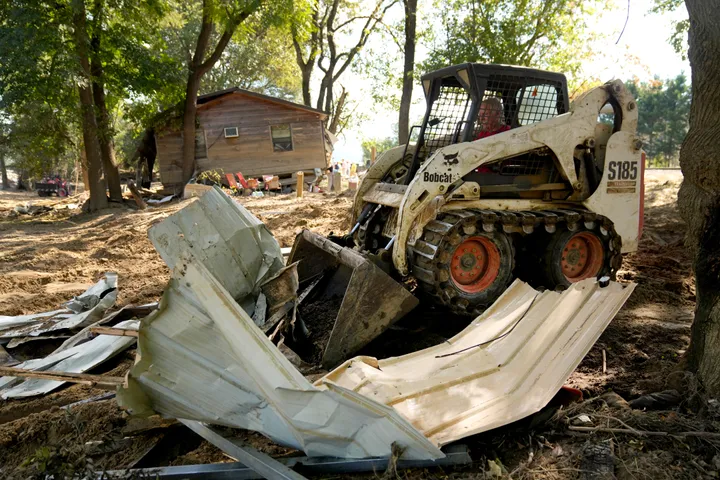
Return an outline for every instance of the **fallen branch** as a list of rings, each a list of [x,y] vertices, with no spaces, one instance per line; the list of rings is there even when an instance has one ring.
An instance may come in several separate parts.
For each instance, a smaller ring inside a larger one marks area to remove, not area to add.
[[[607,433],[611,433],[630,434],[640,436],[666,436],[683,438],[688,437],[694,437],[714,439],[720,439],[720,433],[704,432],[680,432],[676,433],[668,432],[662,432],[644,431],[635,429],[600,427],[568,426],[568,430],[583,433],[594,433],[598,432]]]
[[[90,332],[92,333],[105,335],[118,336],[139,337],[139,331],[135,329],[125,329],[121,328],[107,327],[98,326],[96,327],[90,327]]]
[[[605,415],[597,414],[592,414],[594,417],[617,421],[619,423],[624,427],[635,432],[638,432],[638,430],[632,427],[623,421],[615,417]]]
[[[114,390],[118,386],[124,384],[124,377],[116,377],[76,373],[49,371],[34,371],[25,369],[9,367],[0,367],[0,375],[5,376],[28,378],[37,378],[49,380],[61,381],[89,385],[97,388]]]
[[[143,210],[147,208],[147,206],[139,192],[133,180],[129,180],[127,183],[127,186],[131,193],[139,209]]]

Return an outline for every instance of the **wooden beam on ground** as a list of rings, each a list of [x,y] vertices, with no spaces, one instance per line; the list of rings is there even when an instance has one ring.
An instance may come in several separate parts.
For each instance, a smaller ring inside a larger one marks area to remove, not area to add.
[[[10,367],[0,367],[0,375],[27,378],[37,378],[49,380],[60,381],[89,385],[97,388],[113,390],[118,386],[124,384],[124,377],[117,377],[77,373],[50,371],[34,371],[25,369]]]
[[[96,326],[98,327],[91,327],[90,330],[91,333],[107,335],[115,336],[119,336],[138,337],[140,333],[135,329],[128,329],[108,327]]]
[[[376,148],[377,147],[373,146],[371,148],[371,165],[373,165],[375,163],[376,159]]]
[[[297,174],[297,185],[296,190],[297,198],[303,198],[304,190],[304,172],[302,171],[298,171]]]
[[[137,188],[133,180],[128,180],[127,185],[139,209],[146,209],[147,206]]]

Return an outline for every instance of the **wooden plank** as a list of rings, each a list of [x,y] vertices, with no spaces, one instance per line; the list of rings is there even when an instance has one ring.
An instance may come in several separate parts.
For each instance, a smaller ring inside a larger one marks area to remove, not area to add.
[[[233,121],[235,124],[225,126],[237,126],[237,124],[245,126],[290,123],[320,123],[319,119],[300,115],[290,115],[283,113],[272,114],[261,112],[253,112],[242,108],[234,111],[218,112],[209,113],[200,118],[200,125],[204,127],[211,126],[219,126],[224,122]]]
[[[91,333],[107,335],[116,336],[120,336],[139,337],[139,331],[135,329],[128,329],[108,327],[96,326],[98,327],[91,327],[90,330]]]
[[[302,171],[298,171],[296,175],[297,179],[297,188],[296,190],[297,198],[303,199],[304,187],[304,172]]]
[[[321,119],[321,115],[311,112],[306,112],[293,109],[289,109],[283,106],[263,104],[263,102],[226,102],[216,105],[211,108],[203,108],[198,110],[198,114],[206,115],[221,112],[237,110],[245,110],[256,113],[276,114],[281,114],[287,116],[293,115],[300,116],[304,116]]]
[[[246,165],[261,165],[269,163],[275,163],[279,165],[287,165],[291,163],[304,164],[310,159],[321,157],[320,152],[316,150],[308,150],[291,154],[288,152],[282,155],[278,155],[271,153],[265,154],[261,152],[245,150],[243,151],[220,151],[209,154],[208,161],[215,163],[221,162],[225,160],[229,160],[233,162],[240,160]],[[258,154],[251,157],[252,152]]]
[[[243,140],[234,142],[219,141],[211,145],[208,150],[208,158],[221,152],[227,152],[233,154],[237,154],[244,151],[258,151],[269,154],[289,156],[300,153],[304,151],[314,151],[322,148],[322,145],[314,139],[310,139],[303,137],[295,139],[295,145],[293,150],[282,152],[277,152],[273,150],[272,144],[269,138],[261,137],[247,137]]]
[[[147,208],[147,206],[142,197],[137,189],[133,180],[128,180],[127,185],[132,194],[133,197],[139,209],[143,210]]]
[[[25,378],[37,378],[56,381],[61,381],[89,385],[94,387],[114,390],[116,387],[124,384],[124,377],[118,377],[98,375],[51,371],[34,371],[25,369],[9,367],[0,367],[0,375]]]

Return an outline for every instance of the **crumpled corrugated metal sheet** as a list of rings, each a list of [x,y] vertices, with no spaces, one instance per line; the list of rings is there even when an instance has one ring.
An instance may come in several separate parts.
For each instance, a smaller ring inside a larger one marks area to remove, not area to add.
[[[174,271],[157,312],[144,319],[139,332],[139,360],[128,375],[128,385],[118,391],[119,404],[141,414],[161,413],[168,416],[259,431],[279,443],[305,451],[310,456],[326,455],[347,458],[390,456],[393,442],[406,448],[404,458],[427,459],[443,457],[439,445],[512,422],[544,408],[584,356],[631,293],[635,286],[612,283],[603,289],[593,280],[580,282],[562,293],[537,291],[517,280],[490,309],[449,342],[402,357],[380,361],[366,357],[353,358],[312,386],[258,328],[245,310],[236,302],[263,283],[246,265],[257,265],[260,272],[269,272],[281,257],[279,249],[269,251],[256,235],[232,245],[233,253],[222,252],[244,217],[251,226],[258,221],[228,198],[218,198],[216,189],[209,200],[219,212],[201,208],[175,221],[184,226],[156,239]],[[184,245],[186,231],[211,232],[215,222],[199,222],[198,216],[225,218],[224,235],[214,235],[204,250],[201,237]],[[231,207],[243,215],[229,215],[225,202],[231,202]],[[234,282],[232,274],[245,278]]]
[[[588,279],[574,284],[562,293],[547,291],[540,293],[518,280],[483,314],[453,338],[439,345],[399,357],[379,361],[370,357],[358,357],[348,361],[315,383],[318,387],[332,389],[342,387],[383,404],[390,405],[437,445],[444,445],[462,438],[507,424],[537,412],[547,405],[578,365],[631,294],[635,285],[612,282],[602,289],[595,279]]]
[[[309,454],[360,458],[390,455],[392,442],[398,442],[407,446],[406,458],[441,458],[443,454],[392,409],[340,388],[321,392],[302,376],[254,323],[244,306],[254,302],[260,285],[283,267],[282,255],[277,243],[261,222],[219,190],[214,189],[192,204],[153,228],[149,236],[173,271],[158,310],[142,321],[138,343],[138,361],[128,376],[128,386],[118,391],[118,403],[138,414],[160,413],[173,417],[256,430],[282,444],[303,450]]]
[[[107,272],[104,277],[82,294],[65,303],[66,308],[50,312],[12,317],[0,316],[0,343],[5,343],[11,339],[17,337],[36,336],[55,331],[82,327],[99,320],[107,309],[113,306],[117,298],[117,274],[113,272]]]
[[[204,264],[237,302],[251,294],[257,295],[260,285],[284,266],[279,245],[265,225],[216,186],[196,201],[149,229],[149,238],[162,258],[171,270],[188,259],[193,258]]]
[[[128,386],[118,391],[118,403],[138,414],[160,413],[168,416],[259,431],[279,443],[305,451],[308,455],[359,458],[390,455],[393,442],[407,447],[403,458],[418,459],[442,458],[444,454],[391,408],[340,387],[331,386],[322,391],[312,386],[269,340],[250,317],[202,264],[191,260],[181,266],[183,275],[176,269],[157,311],[142,321],[139,339],[139,360],[128,375]]]
[[[38,371],[55,370],[70,373],[83,373],[106,361],[135,343],[135,337],[122,337],[106,335],[100,335],[91,340],[67,349],[57,351],[43,358],[30,360],[15,366],[18,368]],[[49,393],[67,382],[35,378],[25,379],[7,376],[0,378],[0,397],[5,399],[25,397]],[[138,320],[128,320],[117,324],[116,328],[137,329],[139,324]]]

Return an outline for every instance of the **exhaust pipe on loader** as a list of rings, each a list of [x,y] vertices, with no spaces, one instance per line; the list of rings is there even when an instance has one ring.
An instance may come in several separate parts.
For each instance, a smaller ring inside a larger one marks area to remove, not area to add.
[[[323,347],[322,366],[329,370],[348,358],[417,306],[419,300],[377,266],[355,251],[338,245],[326,238],[305,229],[296,238],[287,264],[299,262],[297,268],[301,288],[319,277],[323,278],[314,289],[308,302],[325,302],[340,305],[327,342]],[[313,318],[304,318],[312,333]]]

